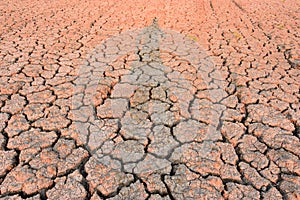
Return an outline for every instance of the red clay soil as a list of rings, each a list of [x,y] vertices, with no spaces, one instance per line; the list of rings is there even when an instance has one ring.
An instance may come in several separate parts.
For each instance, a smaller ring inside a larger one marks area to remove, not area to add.
[[[0,200],[39,199],[93,199],[148,199],[152,200],[221,199],[238,200],[242,199],[295,200],[300,198],[300,39],[299,1],[291,0],[181,0],[126,1],[28,0],[1,0],[0,7],[0,132]]]

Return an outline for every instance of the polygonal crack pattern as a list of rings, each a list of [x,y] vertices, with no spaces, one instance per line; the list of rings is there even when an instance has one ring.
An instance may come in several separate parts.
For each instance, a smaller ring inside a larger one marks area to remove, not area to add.
[[[95,1],[85,5],[75,0],[67,1],[56,0],[51,5],[44,1],[25,2],[22,6],[14,0],[0,5],[0,21],[2,25],[0,35],[0,156],[0,200],[79,199],[86,200],[117,199],[148,199],[152,200],[195,199],[284,199],[291,200],[300,199],[300,127],[299,42],[298,31],[299,18],[295,15],[300,5],[294,1],[253,1],[237,0],[193,2],[150,1],[146,5],[144,1]]]
[[[183,163],[188,166],[190,170],[199,172],[206,176],[211,173],[217,174],[223,164],[214,142],[223,140],[219,128],[221,121],[221,114],[225,107],[220,104],[213,94],[216,89],[218,94],[226,96],[226,93],[221,84],[215,85],[208,81],[212,78],[202,76],[214,70],[213,64],[193,41],[177,33],[161,30],[154,20],[152,25],[141,30],[123,34],[117,37],[107,40],[93,52],[87,62],[90,64],[82,66],[79,72],[79,76],[75,81],[75,91],[84,89],[83,97],[79,100],[73,97],[72,120],[80,122],[79,124],[74,123],[74,131],[83,137],[83,142],[78,138],[74,138],[77,143],[83,143],[91,156],[84,166],[90,194],[97,193],[103,198],[114,198],[122,193],[125,188],[137,183],[143,186],[147,198],[155,194],[173,198],[169,186],[165,181],[165,177],[171,174],[173,164]],[[120,50],[111,54],[110,46],[117,46]],[[193,141],[200,152],[191,153],[193,147]],[[176,37],[177,43],[171,41],[171,37]],[[212,90],[202,90],[203,85]],[[176,44],[178,49],[169,51]],[[195,83],[201,81],[201,87]],[[188,52],[187,56],[179,55]],[[208,99],[201,98],[206,94]],[[124,52],[124,48],[132,54]],[[85,124],[86,128],[82,129],[82,124]],[[210,161],[205,159],[211,155]],[[98,62],[105,59],[106,63]],[[192,157],[187,160],[187,155]],[[178,62],[179,58],[184,59]]]

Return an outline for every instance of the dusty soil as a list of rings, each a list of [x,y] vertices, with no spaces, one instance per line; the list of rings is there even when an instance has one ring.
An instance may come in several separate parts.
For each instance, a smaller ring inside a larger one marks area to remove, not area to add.
[[[130,1],[25,0],[21,2],[16,0],[5,1],[0,2],[0,112],[0,200],[31,199],[93,199],[148,199],[152,200],[169,199],[244,199],[293,200],[300,199],[300,103],[300,61],[299,16],[300,2],[291,0],[204,0],[182,1],[178,0]]]

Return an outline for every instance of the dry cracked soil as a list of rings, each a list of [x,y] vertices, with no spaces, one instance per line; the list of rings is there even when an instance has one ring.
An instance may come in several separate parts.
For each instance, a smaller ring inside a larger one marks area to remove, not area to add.
[[[49,199],[102,200],[140,199],[159,200],[218,199],[239,200],[295,200],[300,199],[300,59],[299,16],[300,2],[293,0],[197,0],[185,1],[177,0],[129,1],[27,0],[0,1],[0,200],[42,200]]]

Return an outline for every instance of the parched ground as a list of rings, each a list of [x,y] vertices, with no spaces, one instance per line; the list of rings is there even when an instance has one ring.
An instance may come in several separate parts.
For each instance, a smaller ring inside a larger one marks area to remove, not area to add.
[[[116,1],[38,0],[8,1],[0,0],[0,200],[39,199],[93,199],[148,199],[152,200],[221,199],[239,200],[244,199],[293,200],[300,199],[300,59],[299,16],[300,2],[293,0],[190,0]]]

